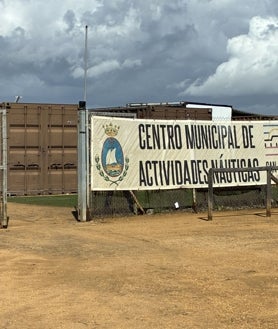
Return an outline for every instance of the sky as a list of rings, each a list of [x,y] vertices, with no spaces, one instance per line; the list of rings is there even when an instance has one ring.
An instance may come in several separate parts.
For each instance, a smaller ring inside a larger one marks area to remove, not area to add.
[[[20,102],[59,103],[77,103],[86,98],[88,108],[124,106],[128,103],[178,102],[183,101],[230,105],[236,109],[253,113],[278,115],[278,0],[94,0],[0,0],[0,102],[13,102],[16,96],[21,96]],[[86,28],[87,25],[87,53],[85,50]],[[87,78],[84,79],[85,66]]]

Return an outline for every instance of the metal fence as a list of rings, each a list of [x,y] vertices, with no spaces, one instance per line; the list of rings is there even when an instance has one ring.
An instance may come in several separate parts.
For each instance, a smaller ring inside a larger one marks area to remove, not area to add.
[[[134,191],[127,191],[91,192],[89,208],[91,218],[102,217],[149,214],[171,212],[196,212],[194,213],[208,212],[209,208],[209,189],[175,189],[171,190]],[[226,187],[224,188],[214,187],[212,197],[213,203],[212,208],[214,212],[223,210],[250,209],[254,208],[265,209],[269,200],[268,196],[271,195],[271,208],[278,208],[278,187],[272,184],[270,194],[267,194],[267,185],[236,187]]]
[[[209,190],[208,188],[191,189],[185,188],[149,190],[124,191],[120,190],[108,191],[91,191],[88,181],[90,173],[86,166],[90,160],[88,154],[84,153],[90,149],[85,144],[90,142],[86,141],[85,133],[88,128],[90,121],[90,117],[94,113],[87,114],[84,102],[79,108],[79,125],[79,171],[79,199],[78,204],[79,214],[78,218],[82,221],[97,217],[149,214],[155,213],[184,211],[197,212],[203,212],[208,210]],[[221,187],[213,188],[213,194],[214,210],[249,208],[265,208],[267,200],[266,185],[251,185],[249,186]],[[273,206],[277,206],[278,194],[278,188],[272,185],[271,188],[273,197],[271,202]]]
[[[190,189],[176,189],[174,190],[163,190],[141,191],[118,191],[96,192],[91,193],[90,207],[91,215],[92,217],[105,216],[134,215],[158,213],[158,212],[181,211],[194,210],[194,192]]]

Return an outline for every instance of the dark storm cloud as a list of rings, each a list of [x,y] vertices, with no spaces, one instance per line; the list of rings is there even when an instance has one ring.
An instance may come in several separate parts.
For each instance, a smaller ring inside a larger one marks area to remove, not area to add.
[[[77,21],[75,15],[75,14],[72,10],[68,10],[65,14],[63,18],[65,23],[66,23],[67,27],[66,31],[68,32],[73,30]]]
[[[0,0],[1,19],[0,24],[0,94],[3,101],[10,100],[17,94],[23,94],[23,101],[56,102],[61,103],[78,102],[83,94],[85,25],[88,25],[88,92],[87,99],[90,106],[118,106],[131,102],[178,101],[182,100],[231,104],[237,108],[257,112],[278,114],[276,106],[278,92],[275,86],[277,85],[276,48],[278,4],[273,0],[248,0],[241,2],[234,0],[171,0],[140,0],[86,0],[79,2],[68,0],[58,4],[53,0],[46,2],[31,0],[27,1],[13,0],[4,2]]]

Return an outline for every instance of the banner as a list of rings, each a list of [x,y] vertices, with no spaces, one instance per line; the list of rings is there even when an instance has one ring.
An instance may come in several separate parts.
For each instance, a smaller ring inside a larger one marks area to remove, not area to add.
[[[180,120],[173,121],[157,120],[147,120],[92,116],[91,125],[91,190],[149,190],[183,188],[208,188],[208,172],[210,168],[236,168],[259,167],[272,165],[276,166],[278,162],[278,121],[228,121],[223,122]],[[215,186],[236,186],[266,184],[266,176],[264,172],[247,172],[221,173],[215,174],[214,181]]]

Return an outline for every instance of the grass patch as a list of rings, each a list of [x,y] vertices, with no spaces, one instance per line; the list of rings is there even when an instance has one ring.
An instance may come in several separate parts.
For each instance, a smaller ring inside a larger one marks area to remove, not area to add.
[[[8,202],[12,202],[17,203],[35,205],[45,206],[64,207],[69,207],[73,208],[77,206],[78,196],[75,194],[72,194],[68,195],[58,195],[36,196],[22,196],[8,197]]]

